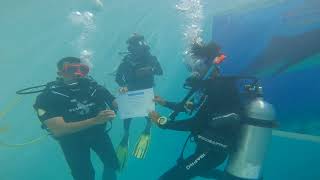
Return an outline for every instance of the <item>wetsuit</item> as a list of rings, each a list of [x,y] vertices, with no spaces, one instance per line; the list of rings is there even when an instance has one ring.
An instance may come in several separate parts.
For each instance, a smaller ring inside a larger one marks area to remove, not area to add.
[[[95,117],[100,111],[110,108],[111,110],[113,100],[115,99],[108,90],[89,79],[82,79],[82,80],[71,85],[66,85],[59,81],[49,84],[47,89],[37,97],[34,107],[38,114],[39,119],[43,122],[51,118],[58,117],[63,117],[65,122],[76,122]],[[106,124],[99,125],[71,134],[56,138],[62,149],[66,160],[71,170],[72,175],[75,180],[94,180],[95,174],[90,158],[90,150],[93,150],[100,158],[104,165],[104,170],[103,179],[116,179],[115,171],[118,167],[118,161],[111,141],[107,133],[105,132]]]
[[[163,73],[162,69],[156,57],[151,55],[150,53],[146,53],[146,54],[138,56],[137,56],[130,54],[125,56],[123,60],[123,61],[118,68],[116,75],[116,82],[117,82],[119,86],[123,87],[127,86],[129,91],[146,89],[151,88],[154,86],[154,76],[157,75],[162,75]],[[150,71],[143,74],[139,74],[139,69],[143,68],[147,68],[145,67],[150,67]]]
[[[154,75],[162,75],[163,71],[156,57],[151,55],[149,52],[145,52],[144,54],[140,55],[129,54],[125,56],[117,71],[115,80],[120,87],[127,87],[129,91],[148,89],[154,87]],[[125,119],[124,122],[124,126],[126,133],[128,133],[131,121],[131,119]],[[147,122],[146,131],[149,131],[152,124],[146,116]],[[149,68],[149,71],[142,73],[138,72],[142,68]]]
[[[180,159],[174,167],[169,170],[160,177],[161,180],[173,180],[177,179],[181,180],[190,179],[197,176],[210,176],[210,171],[212,170],[224,162],[228,155],[234,148],[236,142],[238,130],[240,126],[240,119],[241,115],[240,100],[235,83],[233,78],[220,77],[213,80],[206,80],[198,83],[203,94],[200,107],[194,116],[189,119],[173,121],[169,121],[163,125],[160,125],[161,128],[182,131],[189,131],[197,146],[195,152],[190,156],[184,159]],[[175,110],[178,104],[168,102],[166,106]]]

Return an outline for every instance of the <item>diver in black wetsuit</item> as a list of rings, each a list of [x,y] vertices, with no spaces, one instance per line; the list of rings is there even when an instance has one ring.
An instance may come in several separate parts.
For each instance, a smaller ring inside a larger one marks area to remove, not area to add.
[[[181,131],[187,131],[191,132],[188,139],[193,138],[196,145],[196,149],[194,153],[185,159],[183,156],[183,150],[175,166],[170,169],[159,178],[161,180],[187,180],[198,176],[223,180],[263,180],[262,168],[267,146],[271,140],[272,128],[276,128],[278,125],[275,119],[275,112],[273,106],[263,99],[262,87],[260,86],[257,78],[253,77],[221,76],[218,65],[223,61],[224,56],[219,54],[214,43],[207,44],[194,44],[191,49],[191,55],[198,59],[194,65],[201,65],[198,67],[192,67],[193,75],[186,80],[185,87],[191,87],[190,91],[181,102],[177,103],[168,102],[159,97],[155,97],[154,101],[159,104],[174,110],[169,118],[162,116],[156,112],[149,113],[149,116],[160,128]],[[174,121],[179,112],[196,112],[191,118],[183,120]],[[223,172],[216,168],[223,163],[228,156],[229,159]],[[251,174],[253,167],[257,169]],[[207,65],[212,64],[210,68]]]
[[[163,74],[163,71],[160,64],[155,56],[150,53],[150,47],[145,43],[144,36],[135,33],[134,35],[127,40],[128,48],[128,53],[123,57],[122,62],[119,66],[116,72],[116,81],[120,88],[120,93],[125,93],[131,91],[149,89],[154,87],[154,80],[155,76],[159,76]],[[152,124],[150,120],[146,116],[146,124],[145,128],[141,134],[134,149],[133,154],[136,158],[142,159],[145,157],[150,141],[150,130]],[[132,118],[129,119],[124,119],[124,135],[117,149],[117,155],[120,163],[120,167],[125,168],[128,157],[129,131]]]
[[[150,117],[160,128],[181,131],[190,131],[197,145],[195,152],[192,155],[185,159],[180,158],[176,165],[159,178],[164,180],[185,179],[189,179],[198,176],[210,176],[210,171],[224,162],[229,153],[233,151],[235,145],[240,124],[241,111],[240,100],[235,85],[236,82],[234,78],[230,77],[216,77],[216,79],[200,81],[199,84],[203,93],[201,104],[197,113],[191,118],[183,120],[171,121],[155,112],[150,113]],[[180,105],[162,100],[158,97],[157,101],[161,100],[161,104],[168,108],[175,109]]]
[[[194,44],[192,48],[192,56],[202,59],[196,63],[201,67],[192,67],[193,75],[185,83],[195,91],[192,102],[187,102],[186,104],[176,103],[166,101],[159,97],[155,97],[155,102],[176,111],[183,111],[181,107],[185,107],[184,111],[189,111],[191,107],[197,113],[189,119],[173,121],[166,117],[160,115],[156,112],[151,112],[149,116],[160,128],[181,131],[189,131],[191,133],[188,139],[192,137],[197,144],[195,152],[190,156],[184,159],[182,153],[176,165],[161,176],[160,180],[173,180],[177,179],[181,180],[190,179],[198,176],[211,177],[210,172],[225,161],[229,154],[234,149],[240,124],[241,110],[240,98],[236,84],[237,79],[233,77],[225,77],[219,76],[219,70],[217,66],[205,81],[203,78],[208,71],[212,63],[220,62],[219,58],[220,54],[217,44],[211,43],[207,44]]]
[[[71,174],[75,180],[95,180],[95,172],[90,157],[90,151],[92,150],[98,155],[104,166],[104,170],[102,179],[107,180],[116,180],[116,171],[119,167],[117,157],[110,138],[106,132],[106,123],[114,119],[117,106],[114,96],[105,88],[99,85],[93,80],[88,77],[89,67],[81,63],[80,58],[70,57],[62,58],[58,63],[58,80],[47,84],[46,87],[37,98],[34,107],[43,125],[59,143],[64,154],[66,160],[71,170]]]

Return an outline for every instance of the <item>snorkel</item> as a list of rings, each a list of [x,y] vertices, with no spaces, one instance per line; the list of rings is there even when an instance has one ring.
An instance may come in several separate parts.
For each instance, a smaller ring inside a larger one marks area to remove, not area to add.
[[[213,59],[211,67],[210,67],[205,75],[202,80],[205,80],[210,78],[211,77],[215,77],[220,75],[220,69],[219,65],[226,59],[226,57],[222,52],[221,54]]]
[[[183,87],[190,90],[187,94],[179,104],[177,109],[170,114],[169,117],[171,120],[175,120],[175,119],[179,114],[179,113],[184,111],[185,109],[185,105],[194,94],[198,91],[200,87],[199,83],[203,80],[205,80],[216,77],[220,75],[220,69],[219,65],[226,59],[226,55],[220,52],[220,48],[215,44],[214,43],[210,43],[206,45],[202,45],[196,44],[193,47],[193,57],[198,58],[207,59],[211,59],[211,60],[207,62],[210,62],[210,66],[204,74],[202,77],[198,71],[199,75],[199,76],[189,77],[186,81]],[[214,52],[209,51],[210,49]]]

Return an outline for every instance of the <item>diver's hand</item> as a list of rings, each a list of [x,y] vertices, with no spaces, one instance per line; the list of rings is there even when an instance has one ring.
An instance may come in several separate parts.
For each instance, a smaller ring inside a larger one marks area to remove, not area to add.
[[[128,92],[128,88],[126,87],[120,87],[119,90],[120,93],[123,94],[127,93]]]
[[[154,102],[160,105],[165,106],[166,105],[166,101],[162,98],[159,96],[155,96],[153,100]]]
[[[95,117],[93,119],[94,124],[102,124],[106,123],[106,122],[111,120],[115,118],[116,116],[114,111],[112,110],[106,110],[99,112],[99,114]]]
[[[160,115],[160,114],[155,111],[150,111],[152,112],[149,112],[148,116],[151,120],[153,122],[157,124],[159,124],[158,119],[159,121]]]

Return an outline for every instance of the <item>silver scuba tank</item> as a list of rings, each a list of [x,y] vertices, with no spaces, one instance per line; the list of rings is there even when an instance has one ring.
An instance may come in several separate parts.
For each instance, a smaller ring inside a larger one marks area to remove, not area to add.
[[[275,112],[273,106],[267,102],[263,100],[262,95],[262,88],[258,87],[256,92],[258,95],[250,101],[246,107],[246,112],[247,116],[245,121],[249,122],[249,123],[244,123],[241,127],[237,146],[234,152],[230,154],[230,155],[225,171],[226,179],[235,180],[261,180],[262,176],[263,164],[267,148],[271,140],[272,130],[268,125],[275,121]],[[256,122],[263,122],[261,123],[250,123],[255,121]]]

